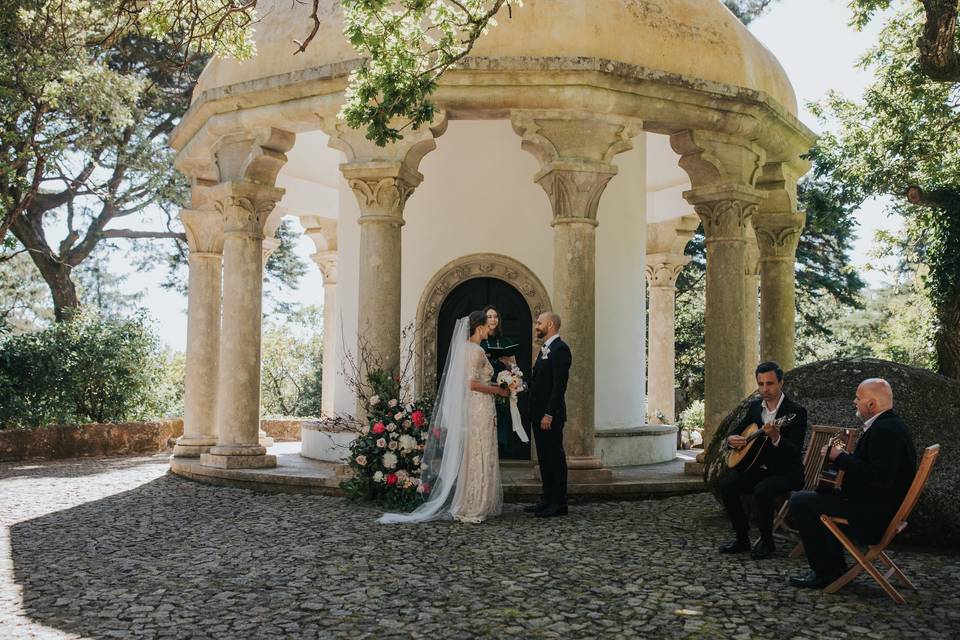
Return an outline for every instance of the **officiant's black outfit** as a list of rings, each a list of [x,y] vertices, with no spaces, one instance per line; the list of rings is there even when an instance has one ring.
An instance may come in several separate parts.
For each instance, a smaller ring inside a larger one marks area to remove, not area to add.
[[[530,397],[530,412],[529,417],[536,444],[542,483],[542,497],[535,510],[541,515],[561,515],[566,512],[567,498],[567,466],[563,443],[563,430],[567,416],[564,396],[567,387],[572,359],[570,348],[561,338],[557,337],[541,348],[534,366],[529,387]],[[547,430],[541,429],[541,421],[546,414],[552,417],[551,429]]]
[[[759,457],[745,473],[734,470],[720,481],[719,489],[736,536],[735,540],[720,548],[722,553],[742,551],[751,549],[748,537],[749,523],[741,501],[741,495],[752,494],[755,499],[758,524],[761,536],[753,550],[754,558],[768,558],[774,548],[772,532],[776,498],[802,488],[804,479],[804,470],[801,453],[807,427],[807,413],[805,408],[784,395],[775,416],[779,418],[792,414],[797,417],[781,428],[779,442],[776,447],[769,441],[765,442]],[[727,435],[741,435],[750,424],[763,427],[763,399],[757,399],[751,403],[747,413],[736,429]]]
[[[891,409],[878,415],[860,437],[853,453],[841,453],[832,464],[845,472],[840,492],[823,492],[805,491],[793,494],[790,503],[790,518],[800,534],[812,574],[790,579],[794,585],[804,587],[825,587],[846,570],[841,543],[821,524],[820,515],[825,514],[845,518],[851,523],[845,529],[853,539],[863,544],[874,544],[878,542],[908,492],[916,474],[917,460],[916,448],[904,423]]]

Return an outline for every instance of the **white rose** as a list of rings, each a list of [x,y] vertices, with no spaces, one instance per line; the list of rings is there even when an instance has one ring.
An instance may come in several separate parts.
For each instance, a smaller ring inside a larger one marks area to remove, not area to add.
[[[356,456],[355,460],[357,464],[361,466],[365,466],[367,464],[367,460],[366,456],[361,454],[361,455]]]
[[[416,439],[410,435],[404,434],[399,439],[399,445],[402,450],[407,451],[411,451],[415,449],[417,445]]]
[[[380,400],[379,396],[375,395],[369,399],[369,403],[371,406],[375,406],[379,404]]]
[[[417,466],[420,462],[420,456],[414,456],[413,460],[413,464]]]
[[[388,401],[388,405],[390,408],[394,408],[398,405],[398,401],[396,399],[392,399]]]
[[[406,415],[402,412],[398,412],[400,413],[395,414],[394,418],[399,421],[400,420],[402,420],[405,416]]]
[[[391,422],[386,426],[386,430],[389,432],[393,432],[397,429],[397,425]]]
[[[396,474],[398,481],[402,481],[408,479],[409,475],[407,471],[403,470],[397,470]]]
[[[393,451],[397,449],[398,445],[396,441],[391,441],[387,446],[389,450]]]
[[[373,480],[378,483],[382,483],[384,480],[384,476],[382,472],[381,471],[377,471],[373,476]]]
[[[383,465],[386,469],[392,469],[396,467],[397,461],[397,457],[393,452],[388,452],[384,454],[382,461]]]
[[[380,448],[384,448],[387,446],[386,441],[384,438],[379,438],[376,442],[376,446]]]

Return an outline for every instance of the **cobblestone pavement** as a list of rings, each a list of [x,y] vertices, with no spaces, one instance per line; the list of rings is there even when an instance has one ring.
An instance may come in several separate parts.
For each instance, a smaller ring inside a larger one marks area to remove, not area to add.
[[[783,544],[775,559],[763,562],[717,556],[714,546],[729,535],[720,510],[708,495],[649,501],[576,505],[568,518],[536,521],[509,504],[504,516],[481,526],[447,523],[400,527],[376,525],[377,510],[332,497],[259,493],[198,484],[168,475],[163,457],[0,464],[0,638],[258,638],[524,638],[954,638],[960,636],[960,557],[903,550],[894,555],[921,590],[897,607],[867,578],[862,577],[838,595],[794,590],[785,578],[804,569],[801,561],[790,561]]]

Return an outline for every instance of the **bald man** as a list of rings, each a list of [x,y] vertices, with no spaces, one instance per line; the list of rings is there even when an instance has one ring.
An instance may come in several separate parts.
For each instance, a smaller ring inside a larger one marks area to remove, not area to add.
[[[887,380],[875,378],[865,380],[858,386],[854,402],[857,417],[864,421],[863,431],[852,454],[824,446],[821,452],[839,469],[845,471],[841,490],[835,493],[801,492],[793,494],[790,501],[790,516],[800,534],[811,571],[805,575],[790,577],[791,584],[803,588],[824,588],[846,571],[842,546],[820,521],[821,514],[846,518],[851,523],[847,531],[862,544],[873,544],[878,542],[909,489],[916,473],[917,463],[916,449],[903,422],[893,411],[893,392]]]

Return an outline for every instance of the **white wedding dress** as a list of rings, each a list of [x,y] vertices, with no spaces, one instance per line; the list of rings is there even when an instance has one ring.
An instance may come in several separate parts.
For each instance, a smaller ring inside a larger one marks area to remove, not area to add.
[[[409,514],[388,513],[379,518],[380,523],[410,523],[453,518],[462,522],[479,523],[502,512],[502,493],[496,437],[496,415],[494,395],[470,390],[470,380],[490,385],[493,370],[482,348],[467,339],[469,325],[467,318],[461,318],[456,324],[431,423],[431,434],[424,453],[421,480],[430,487],[428,500]]]

